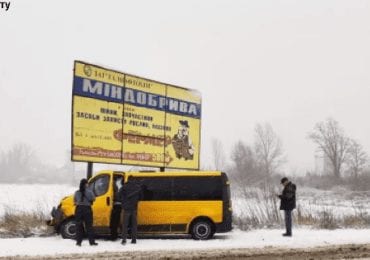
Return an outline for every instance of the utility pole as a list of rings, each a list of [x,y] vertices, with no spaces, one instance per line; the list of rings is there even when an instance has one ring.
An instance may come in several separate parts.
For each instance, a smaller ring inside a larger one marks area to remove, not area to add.
[[[88,162],[87,169],[87,177],[88,181],[92,176],[93,168],[93,162]]]

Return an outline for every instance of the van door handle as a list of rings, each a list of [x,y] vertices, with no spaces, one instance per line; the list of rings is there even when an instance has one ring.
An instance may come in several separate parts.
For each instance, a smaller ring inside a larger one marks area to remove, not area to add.
[[[106,197],[106,203],[109,207],[110,203],[110,197]]]

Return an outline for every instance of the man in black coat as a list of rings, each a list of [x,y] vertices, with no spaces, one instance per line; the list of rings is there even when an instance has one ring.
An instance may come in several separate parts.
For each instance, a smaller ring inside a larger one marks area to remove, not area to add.
[[[124,183],[120,190],[120,194],[122,203],[122,208],[124,212],[124,215],[122,231],[122,245],[126,244],[127,232],[128,226],[131,222],[131,243],[134,244],[136,243],[137,233],[137,211],[138,203],[143,197],[142,193],[142,189],[140,185],[135,182],[134,180],[128,179],[126,183]]]
[[[77,241],[76,245],[81,246],[84,234],[83,230],[83,226],[85,226],[87,232],[90,245],[93,246],[99,245],[95,241],[93,229],[93,216],[92,205],[95,200],[95,195],[93,191],[89,188],[87,179],[81,179],[80,184],[79,190],[76,191],[74,195],[75,213],[76,223]]]
[[[121,199],[118,186],[121,182],[122,177],[116,176],[114,177],[113,188],[113,206],[111,214],[110,224],[111,236],[111,240],[115,241],[118,237],[118,228],[120,220],[121,213],[122,207]]]
[[[283,236],[292,236],[292,210],[296,208],[296,185],[289,181],[288,178],[285,177],[281,179],[281,183],[284,187],[284,188],[281,195],[277,195],[281,199],[280,210],[284,210],[285,223],[286,227],[286,233],[283,234]]]

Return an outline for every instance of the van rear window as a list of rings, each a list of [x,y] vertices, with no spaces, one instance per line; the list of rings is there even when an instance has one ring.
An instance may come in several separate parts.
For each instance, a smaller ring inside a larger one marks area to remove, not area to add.
[[[135,177],[134,179],[142,186],[143,192],[143,200],[145,201],[149,201],[172,200],[171,191],[172,182],[172,178],[151,177],[149,178]]]
[[[174,178],[173,189],[173,199],[176,200],[222,200],[222,185],[221,178],[217,176],[213,177],[204,177],[198,176],[200,177],[178,177]]]
[[[187,177],[133,177],[143,188],[143,201],[159,201],[182,200],[222,200],[222,180],[219,176],[211,177],[195,176]]]

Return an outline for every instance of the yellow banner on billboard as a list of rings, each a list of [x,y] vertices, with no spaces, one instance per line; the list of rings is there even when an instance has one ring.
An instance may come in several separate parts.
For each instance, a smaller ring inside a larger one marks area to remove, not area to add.
[[[200,108],[201,100],[200,93],[196,91],[190,91],[186,89],[168,86],[167,91],[167,98],[170,100],[177,100],[172,106],[177,108],[182,111],[187,111],[188,116],[184,116],[184,114],[174,113],[166,113],[166,121],[165,125],[167,126],[166,137],[167,140],[171,140],[171,144],[166,146],[165,153],[170,159],[171,157],[170,167],[177,168],[182,168],[199,169],[200,152]]]
[[[79,161],[111,163],[155,167],[161,167],[191,169],[199,169],[201,102],[200,94],[196,91],[178,87],[132,75],[103,68],[82,62],[76,61],[75,65],[73,87],[72,124],[72,160]]]

